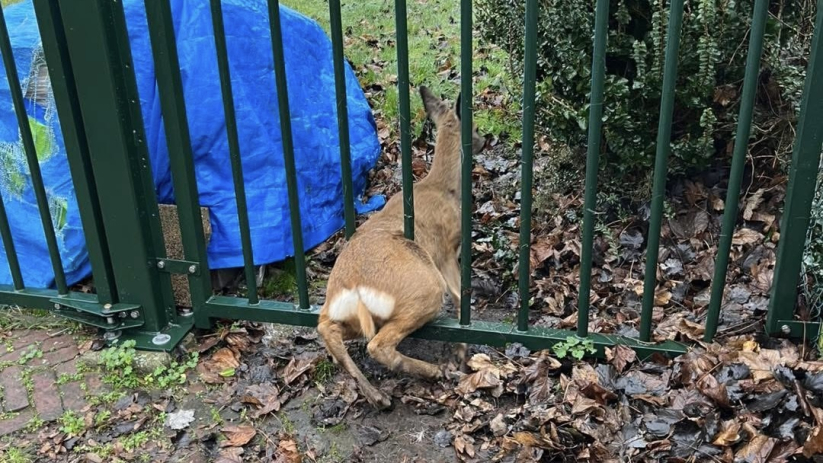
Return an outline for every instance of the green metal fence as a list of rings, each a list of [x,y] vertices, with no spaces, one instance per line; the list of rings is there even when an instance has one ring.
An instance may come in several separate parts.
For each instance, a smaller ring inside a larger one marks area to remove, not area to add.
[[[72,319],[101,328],[108,338],[130,337],[144,349],[171,349],[192,326],[207,328],[217,319],[241,319],[311,326],[316,323],[318,307],[310,305],[302,235],[278,0],[268,0],[276,87],[281,125],[298,287],[298,304],[260,299],[256,283],[239,142],[220,0],[210,1],[248,292],[246,299],[212,294],[193,158],[169,0],[146,0],[146,10],[184,250],[184,260],[167,258],[147,152],[122,4],[115,0],[62,1],[33,0],[89,250],[96,292],[93,296],[68,291],[56,241],[4,19],[0,11],[0,49],[9,79],[40,213],[56,277],[56,289],[26,288],[6,214],[0,197],[0,231],[14,285],[0,287],[0,304],[47,308]],[[594,217],[603,115],[607,30],[609,0],[596,0],[577,330],[571,331],[530,327],[529,245],[531,241],[538,0],[526,0],[519,288],[520,302],[516,323],[495,323],[471,319],[472,143],[472,1],[461,1],[462,205],[461,303],[458,319],[443,318],[414,333],[416,337],[494,345],[518,341],[534,349],[547,347],[574,334],[591,339],[598,350],[621,343],[643,354],[660,353],[677,356],[689,347],[676,342],[651,343],[653,305],[666,176],[675,97],[680,32],[685,0],[671,0],[642,304],[638,339],[589,332]],[[823,141],[823,63],[818,58],[823,30],[820,0],[782,223],[777,262],[766,328],[769,334],[800,335],[818,333],[819,324],[794,320],[800,265]],[[717,331],[751,125],[769,1],[755,0],[727,198],[708,310],[705,319],[705,340],[711,342]],[[405,236],[414,238],[406,0],[395,0]],[[329,0],[341,152],[346,238],[355,232],[344,71],[344,53],[340,0]],[[192,312],[178,312],[171,289],[171,274],[187,275],[193,308]]]

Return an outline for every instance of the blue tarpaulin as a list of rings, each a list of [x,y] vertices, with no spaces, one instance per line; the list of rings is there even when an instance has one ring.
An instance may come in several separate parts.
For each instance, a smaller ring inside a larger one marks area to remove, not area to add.
[[[281,135],[266,0],[222,0],[250,222],[255,264],[277,262],[293,254]],[[306,250],[317,245],[343,226],[342,183],[331,43],[318,23],[284,6],[280,7],[304,242]],[[243,261],[209,3],[171,0],[186,104],[201,205],[209,208],[212,232],[208,255],[210,268],[240,267]],[[4,9],[20,78],[27,96],[26,102],[68,283],[74,284],[90,274],[91,270],[61,133],[50,87],[36,85],[33,76],[42,64],[42,50],[31,0]],[[26,286],[51,287],[55,281],[13,110],[5,70],[0,70],[0,185]],[[168,154],[143,0],[124,0],[124,6],[156,191],[160,203],[174,203]],[[357,199],[364,192],[368,173],[381,151],[372,114],[354,73],[346,63],[347,97],[354,191]],[[357,212],[363,213],[382,207],[383,197],[373,197],[367,204],[356,199]],[[11,284],[8,265],[0,265],[0,284]],[[5,247],[0,248],[0,262],[7,262]]]

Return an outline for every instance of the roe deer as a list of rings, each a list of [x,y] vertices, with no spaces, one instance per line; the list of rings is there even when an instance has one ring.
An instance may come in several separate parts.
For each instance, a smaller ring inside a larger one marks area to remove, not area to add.
[[[380,409],[391,406],[390,398],[372,386],[355,364],[347,352],[344,341],[362,336],[368,340],[368,355],[389,368],[429,379],[443,378],[446,366],[439,367],[424,361],[407,357],[397,352],[396,347],[404,338],[437,316],[448,291],[455,306],[460,307],[460,273],[458,261],[460,248],[461,166],[460,95],[453,108],[432,94],[428,87],[419,88],[427,116],[434,122],[437,131],[434,155],[430,172],[414,186],[415,218],[415,241],[405,239],[403,231],[403,194],[397,194],[388,201],[382,210],[372,215],[355,233],[340,254],[329,277],[325,302],[319,314],[318,332],[335,361],[343,366],[356,381],[368,401]],[[485,146],[485,140],[474,130],[472,151],[477,155]],[[466,344],[459,344],[458,353],[461,363],[466,357]]]

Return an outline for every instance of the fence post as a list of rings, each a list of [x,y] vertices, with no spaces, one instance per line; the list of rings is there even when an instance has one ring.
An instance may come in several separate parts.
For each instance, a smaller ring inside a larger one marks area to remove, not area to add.
[[[151,173],[124,14],[121,3],[114,0],[89,0],[75,3],[61,11],[68,49],[73,68],[79,104],[85,125],[91,164],[99,193],[99,200],[120,302],[139,305],[138,317],[144,322],[139,331],[129,331],[128,336],[136,341],[139,348],[159,350],[172,348],[191,327],[191,321],[177,315],[168,274],[160,274],[156,258],[165,254],[157,202]]]
[[[819,172],[821,149],[823,145],[823,60],[819,53],[822,45],[821,38],[823,31],[823,0],[818,0],[814,34],[811,49],[798,125],[797,135],[792,158],[780,233],[774,277],[766,326],[766,333],[773,334],[780,332],[784,334],[803,335],[802,326],[791,323],[796,303],[799,276],[810,218],[810,214]]]

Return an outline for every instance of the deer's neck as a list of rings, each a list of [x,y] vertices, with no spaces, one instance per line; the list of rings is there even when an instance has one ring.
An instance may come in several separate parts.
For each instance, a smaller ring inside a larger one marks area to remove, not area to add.
[[[437,137],[435,148],[434,157],[431,168],[428,174],[424,179],[420,181],[420,185],[435,186],[442,189],[446,192],[451,192],[460,200],[461,172],[461,156],[460,135],[459,134],[443,134]]]

